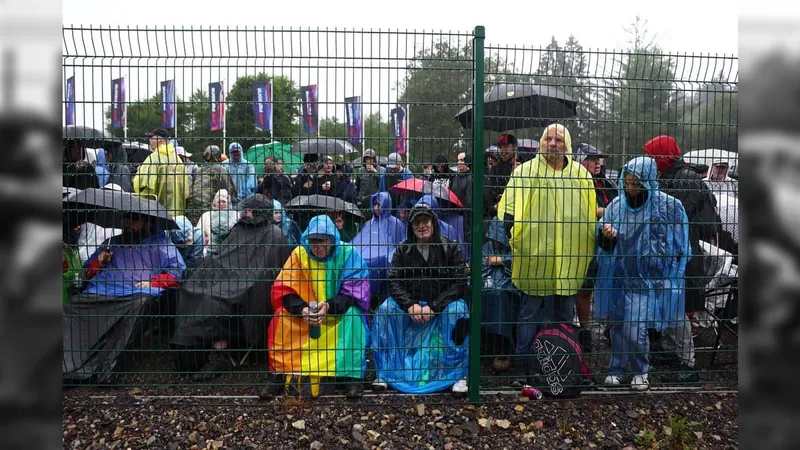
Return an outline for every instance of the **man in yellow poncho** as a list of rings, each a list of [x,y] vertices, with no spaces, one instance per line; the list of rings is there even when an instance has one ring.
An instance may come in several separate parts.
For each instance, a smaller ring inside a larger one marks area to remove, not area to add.
[[[191,181],[184,164],[175,152],[174,147],[169,143],[170,135],[165,129],[157,129],[149,134],[150,146],[153,151],[139,167],[133,182],[134,193],[141,195],[155,195],[159,203],[169,210],[172,217],[185,215],[185,209]]]
[[[512,251],[512,282],[522,293],[518,323],[515,353],[520,359],[532,354],[532,346],[539,324],[558,322],[572,323],[577,293],[582,284],[595,250],[596,199],[592,178],[588,171],[571,158],[571,136],[564,125],[552,124],[545,129],[541,137],[538,156],[515,169],[498,207],[498,216],[505,222],[506,230],[510,232],[510,244]],[[519,363],[516,370],[523,369]]]

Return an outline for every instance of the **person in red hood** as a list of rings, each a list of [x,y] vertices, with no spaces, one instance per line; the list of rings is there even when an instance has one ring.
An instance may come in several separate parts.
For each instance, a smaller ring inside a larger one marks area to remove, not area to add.
[[[705,275],[702,250],[700,246],[700,240],[716,244],[719,221],[716,214],[716,200],[702,178],[708,167],[689,164],[682,159],[681,150],[674,138],[667,135],[661,135],[653,138],[643,145],[644,153],[655,160],[659,174],[659,187],[661,191],[676,198],[681,201],[689,219],[689,233],[692,255],[686,267],[686,313],[703,310],[705,305],[704,291],[710,279]],[[691,323],[685,319],[673,328],[665,330],[662,341],[663,349],[676,355],[666,354],[654,355],[654,363],[659,360],[672,366],[671,373],[665,376],[682,383],[696,382],[700,379],[694,368],[695,360]],[[651,349],[658,350],[658,344]]]

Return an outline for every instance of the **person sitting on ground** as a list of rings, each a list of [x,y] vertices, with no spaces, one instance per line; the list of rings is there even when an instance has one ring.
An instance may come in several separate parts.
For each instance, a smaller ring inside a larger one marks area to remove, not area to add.
[[[393,256],[388,275],[390,296],[377,308],[372,326],[372,350],[377,378],[373,384],[373,391],[383,391],[389,386],[403,393],[426,394],[452,388],[453,395],[462,396],[467,394],[467,387],[469,311],[467,304],[463,299],[466,283],[466,265],[461,248],[456,242],[441,236],[439,222],[430,206],[420,202],[412,210],[408,232],[408,239],[398,246]]]
[[[84,279],[88,281],[82,292],[72,296],[70,302],[64,305],[64,318],[63,335],[64,343],[63,374],[66,379],[104,382],[110,380],[124,350],[130,342],[140,316],[146,313],[145,308],[153,299],[160,296],[166,288],[178,286],[186,266],[178,250],[169,240],[163,230],[159,230],[152,217],[135,213],[128,213],[123,216],[123,233],[110,239],[93,254],[84,266]]]
[[[273,223],[273,202],[260,194],[253,194],[240,202],[239,218],[227,237],[194,269],[179,292],[176,329],[171,343],[180,350],[175,352],[179,371],[193,372],[194,382],[207,382],[235,368],[228,349],[254,348],[265,349],[269,318],[273,311],[267,299],[274,280],[290,253],[283,232]]]
[[[689,222],[685,209],[679,200],[660,191],[657,176],[656,162],[650,157],[637,157],[626,164],[621,171],[623,187],[619,188],[619,196],[609,204],[598,227],[598,276],[595,282],[595,318],[610,320],[611,354],[605,385],[618,386],[630,362],[633,375],[631,389],[646,390],[649,386],[648,376],[650,365],[648,353],[650,348],[648,329],[664,330],[674,322],[682,319],[685,313],[684,295],[686,266],[692,251],[689,238]]]
[[[203,256],[203,247],[204,239],[202,230],[193,226],[187,217],[183,216],[173,218],[180,228],[177,230],[169,230],[169,236],[171,241],[178,249],[186,264],[187,269],[194,268]]]
[[[328,394],[335,378],[346,383],[346,396],[352,398],[363,395],[363,383],[366,367],[365,349],[370,337],[367,321],[370,294],[367,268],[357,250],[340,239],[338,230],[327,215],[313,217],[300,240],[300,245],[293,251],[273,285],[271,297],[275,314],[269,327],[269,355],[271,372],[285,376],[281,383],[272,383],[265,388],[260,397],[269,397],[279,394],[287,386],[295,388],[299,397],[308,398]]]
[[[519,313],[519,296],[511,281],[512,265],[511,248],[502,222],[496,219],[491,219],[482,249],[483,262],[482,267],[482,279],[483,283],[482,296],[485,307],[482,311],[482,328],[486,335],[487,348],[492,353],[496,354],[492,363],[492,369],[498,373],[507,372],[511,367],[511,360],[508,355],[513,354],[515,346],[514,333],[514,325]]]
[[[273,200],[274,210],[273,216],[275,224],[283,231],[290,249],[293,250],[296,245],[298,245],[301,233],[297,225],[289,216],[281,204],[278,200]]]

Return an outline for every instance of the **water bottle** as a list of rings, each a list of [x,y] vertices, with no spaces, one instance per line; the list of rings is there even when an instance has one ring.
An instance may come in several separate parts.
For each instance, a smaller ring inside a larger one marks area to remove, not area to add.
[[[309,337],[312,339],[318,339],[320,336],[320,326],[315,326],[309,325]],[[308,306],[309,310],[309,314],[315,316],[319,313],[319,305],[317,301],[311,301]]]
[[[540,389],[527,385],[522,388],[522,395],[528,398],[538,400],[542,400],[543,394]]]
[[[72,286],[75,292],[80,292],[83,286],[83,282],[81,278],[80,271],[75,271],[74,276],[73,274]]]

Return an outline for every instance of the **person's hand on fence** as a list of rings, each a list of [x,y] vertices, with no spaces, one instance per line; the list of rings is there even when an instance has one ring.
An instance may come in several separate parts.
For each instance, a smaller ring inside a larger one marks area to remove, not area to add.
[[[422,317],[423,307],[418,304],[413,304],[415,305],[410,306],[407,311],[411,318],[414,323],[423,323]]]
[[[432,309],[428,306],[426,305],[422,307],[421,318],[421,322],[419,323],[426,323],[430,321],[434,318],[434,313]]]
[[[113,252],[108,250],[104,250],[98,255],[97,260],[101,267],[103,267],[109,264],[112,260],[113,256]]]
[[[615,239],[617,236],[617,230],[610,224],[607,223],[603,225],[602,232],[603,236],[607,239]]]

